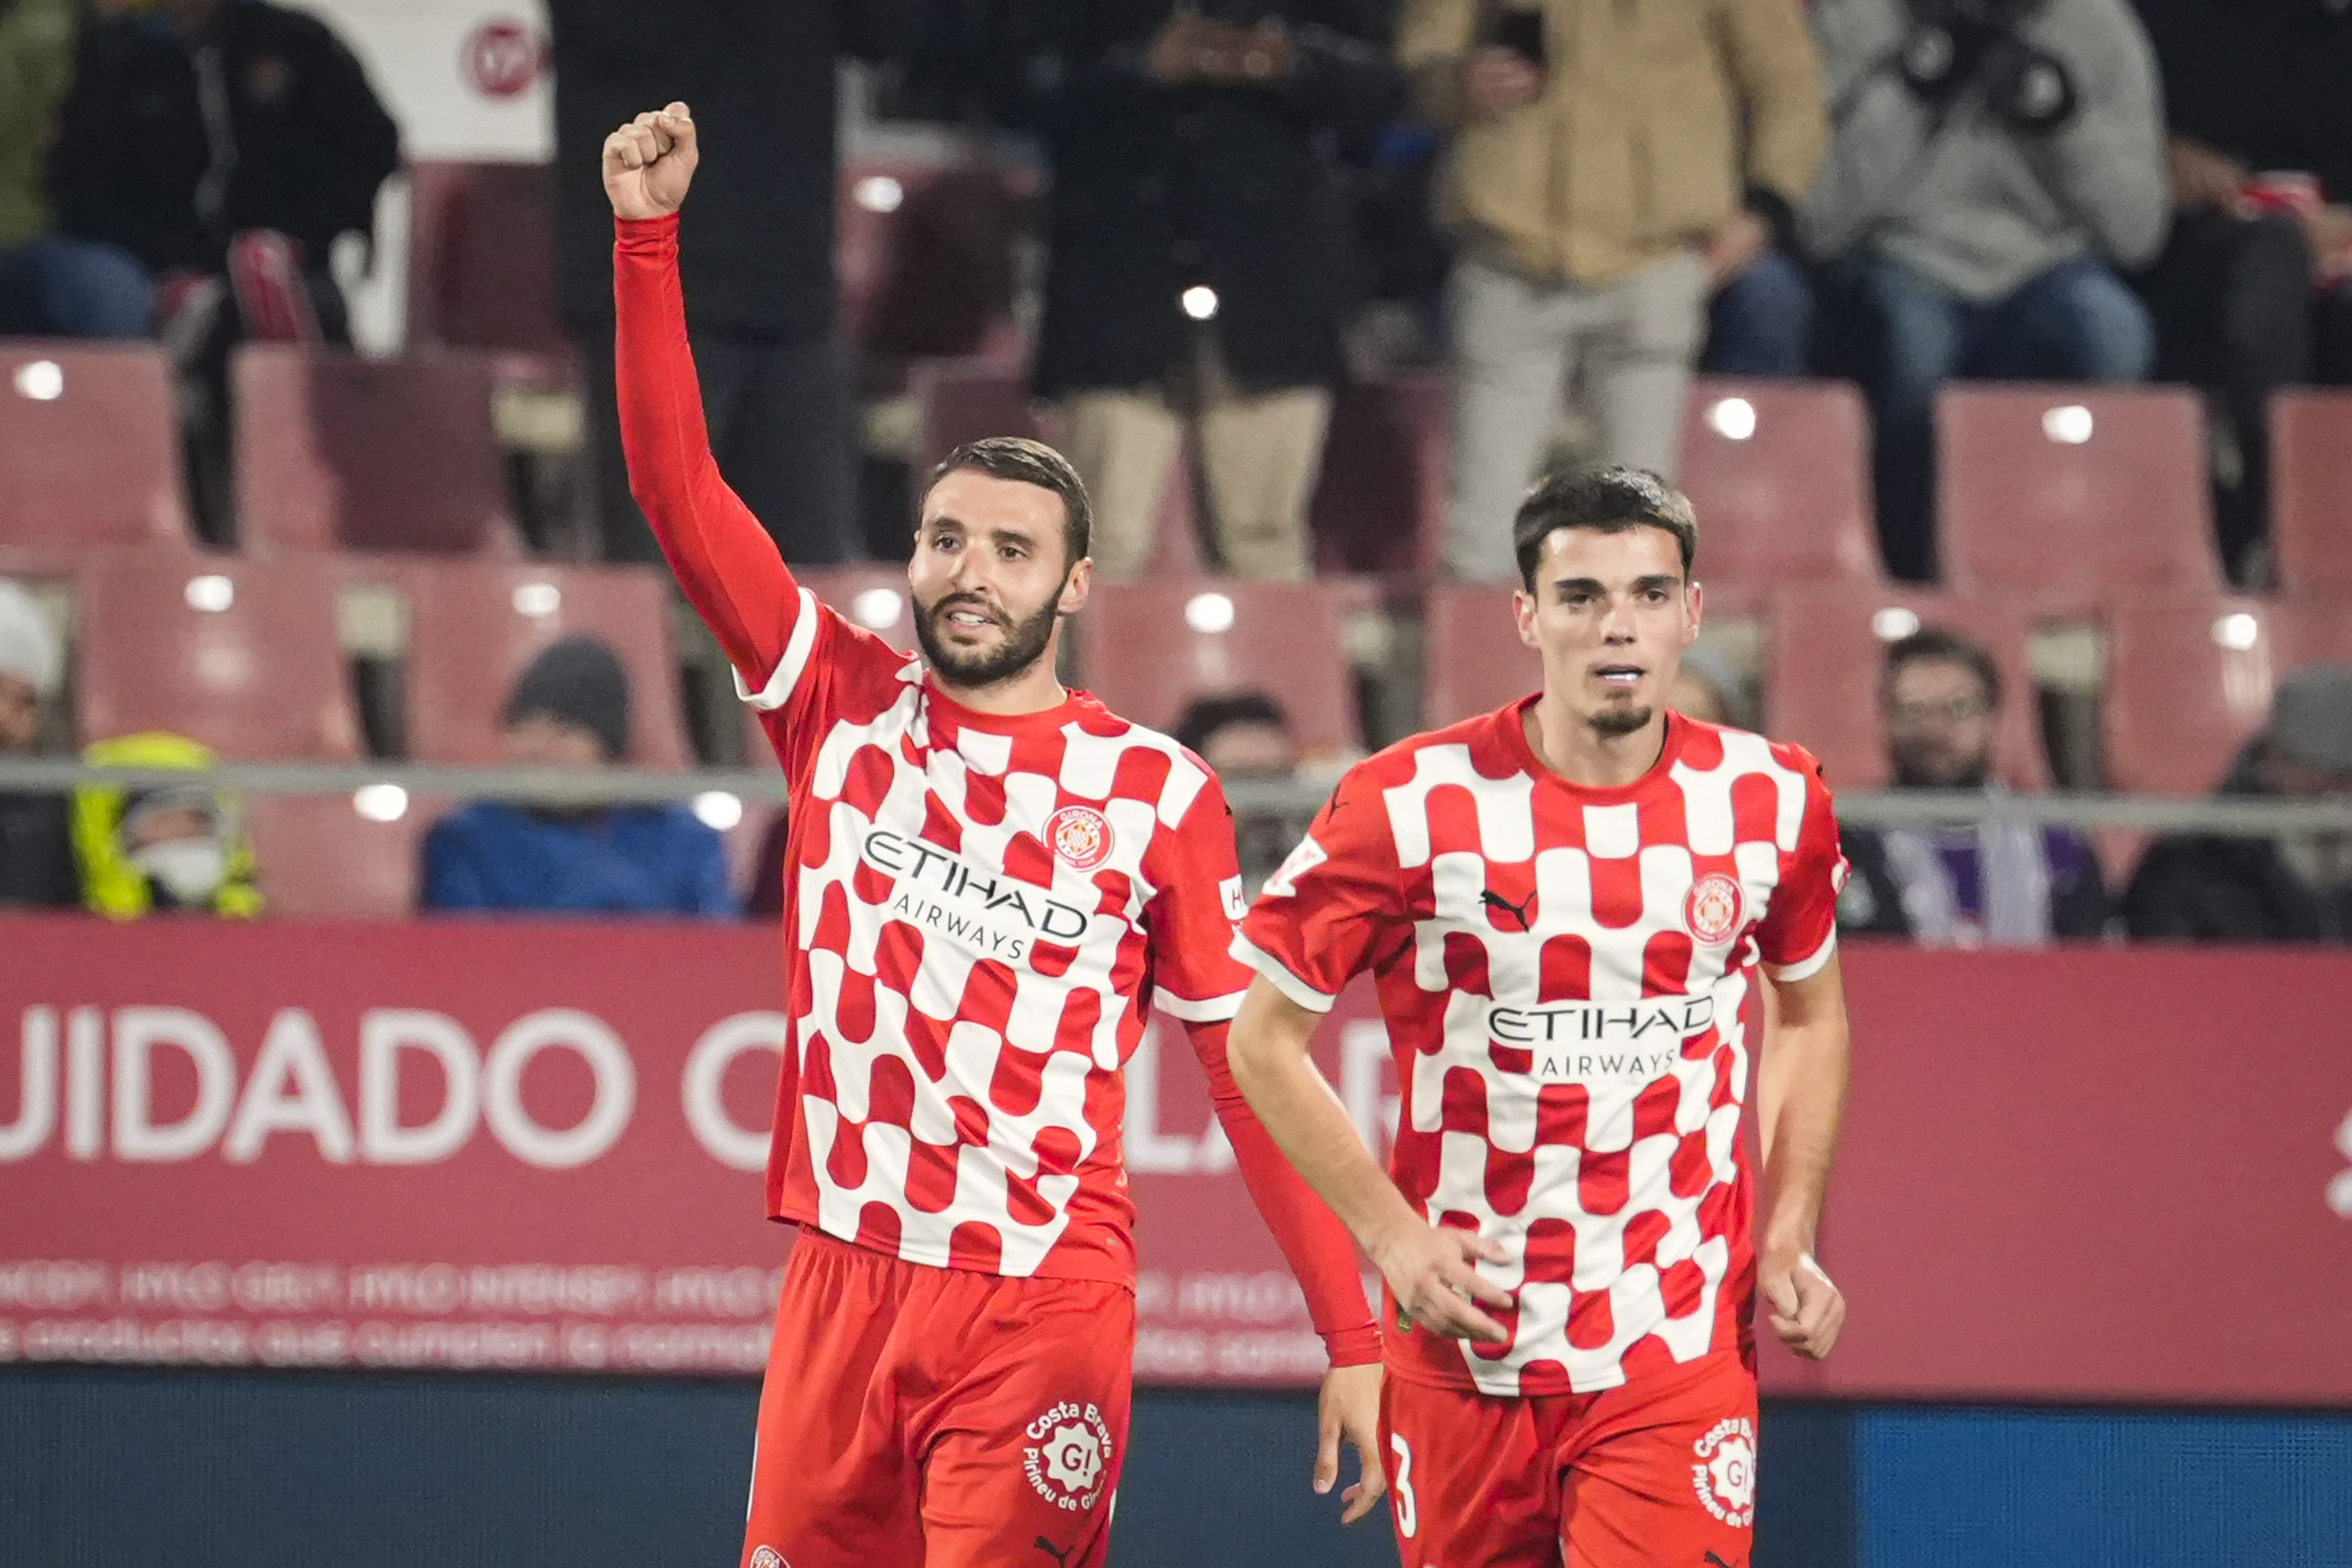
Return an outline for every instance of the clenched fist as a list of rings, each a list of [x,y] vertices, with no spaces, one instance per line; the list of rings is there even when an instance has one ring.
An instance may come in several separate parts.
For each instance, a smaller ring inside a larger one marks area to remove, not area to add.
[[[617,217],[647,220],[677,213],[686,196],[699,157],[695,126],[686,103],[674,101],[660,110],[643,113],[608,136],[603,147],[602,170],[604,186]]]

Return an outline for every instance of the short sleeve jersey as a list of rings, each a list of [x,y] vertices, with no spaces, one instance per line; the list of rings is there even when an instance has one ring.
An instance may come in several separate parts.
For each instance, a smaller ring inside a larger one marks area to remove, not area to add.
[[[1523,726],[1529,700],[1397,745],[1355,767],[1249,913],[1234,952],[1301,1005],[1323,1011],[1357,972],[1372,970],[1397,1064],[1402,1102],[1391,1173],[1432,1223],[1472,1228],[1506,1247],[1508,1260],[1485,1271],[1514,1294],[1507,1345],[1480,1345],[1407,1327],[1390,1336],[1389,1363],[1398,1375],[1499,1394],[1580,1394],[1746,1341],[1753,1288],[1750,1174],[1737,1135],[1750,1069],[1745,1026],[1757,964],[1801,979],[1830,962],[1842,866],[1831,797],[1814,761],[1801,749],[1670,715],[1661,760],[1640,781],[1618,789],[1576,787],[1538,762]]]
[[[911,1262],[1013,1275],[1133,1280],[1132,1208],[1122,1167],[1123,1066],[1138,1046],[1151,1007],[1183,1021],[1229,1020],[1250,977],[1229,952],[1243,902],[1229,813],[1214,776],[1192,752],[1076,692],[1055,710],[1007,718],[971,711],[942,695],[917,662],[817,602],[803,587],[784,653],[761,691],[751,693],[791,782],[784,897],[790,1034],[769,1173],[770,1212]]]

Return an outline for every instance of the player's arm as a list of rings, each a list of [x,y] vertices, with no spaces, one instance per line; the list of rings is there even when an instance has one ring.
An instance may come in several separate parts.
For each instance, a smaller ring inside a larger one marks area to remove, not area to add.
[[[1762,1222],[1759,1232],[1759,1283],[1770,1310],[1770,1326],[1799,1355],[1824,1358],[1834,1346],[1845,1316],[1844,1300],[1812,1258],[1848,1083],[1850,1036],[1838,958],[1833,951],[1821,968],[1799,980],[1765,976],[1770,994],[1758,1079],[1759,1128],[1762,1156]]]
[[[603,150],[602,174],[615,216],[614,270],[618,405],[632,489],[689,601],[715,634],[749,690],[763,690],[806,665],[818,630],[814,600],[799,588],[765,529],[721,478],[711,449],[688,338],[678,268],[678,215],[698,160],[698,130],[682,102],[643,115],[608,136]]]

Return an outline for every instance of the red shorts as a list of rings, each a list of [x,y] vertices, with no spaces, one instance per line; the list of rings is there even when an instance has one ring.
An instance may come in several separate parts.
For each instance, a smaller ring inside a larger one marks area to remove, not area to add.
[[[1381,1406],[1382,1444],[1404,1568],[1748,1568],[1754,1507],[1757,1402],[1756,1380],[1736,1352],[1726,1352],[1598,1394],[1500,1397],[1387,1378]]]
[[[1125,1287],[1094,1281],[1012,1278],[910,1264],[804,1229],[789,1260],[762,1395],[742,1564],[751,1568],[1096,1568],[1107,1560],[1112,1500],[1126,1447],[1135,1331],[1135,1298]]]

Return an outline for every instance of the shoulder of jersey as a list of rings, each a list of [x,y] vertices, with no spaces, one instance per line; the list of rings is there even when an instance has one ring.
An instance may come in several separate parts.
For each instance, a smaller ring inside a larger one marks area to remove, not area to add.
[[[1677,713],[1676,717],[1696,735],[1713,737],[1738,736],[1763,742],[1774,763],[1784,768],[1810,776],[1822,776],[1822,767],[1817,758],[1802,745],[1793,742],[1773,741],[1759,732],[1733,725],[1709,722]]]
[[[1488,741],[1499,712],[1488,710],[1436,729],[1417,732],[1392,742],[1350,766],[1344,780],[1362,779],[1385,785],[1411,779],[1417,766],[1415,757],[1422,752],[1445,746],[1477,746]]]

